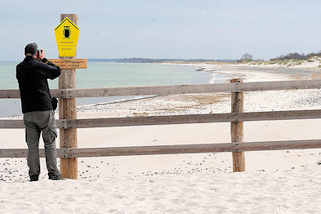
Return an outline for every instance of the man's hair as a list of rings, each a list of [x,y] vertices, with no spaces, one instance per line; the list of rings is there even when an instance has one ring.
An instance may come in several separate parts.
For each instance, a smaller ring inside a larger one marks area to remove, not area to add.
[[[30,43],[25,46],[25,55],[35,55],[38,49],[38,47],[36,43],[34,42],[32,43]]]

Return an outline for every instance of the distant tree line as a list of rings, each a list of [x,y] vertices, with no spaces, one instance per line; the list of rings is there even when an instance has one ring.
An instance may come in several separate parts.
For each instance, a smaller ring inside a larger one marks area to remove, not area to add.
[[[253,55],[249,54],[250,53],[246,53],[244,54],[243,54],[239,60],[236,61],[239,62],[241,63],[253,61]]]
[[[292,59],[301,60],[305,60],[309,59],[313,57],[321,57],[321,51],[317,53],[304,54],[300,54],[295,52],[296,53],[290,53],[286,55],[282,55],[279,57],[274,58],[270,59],[273,61],[274,60],[287,60]]]

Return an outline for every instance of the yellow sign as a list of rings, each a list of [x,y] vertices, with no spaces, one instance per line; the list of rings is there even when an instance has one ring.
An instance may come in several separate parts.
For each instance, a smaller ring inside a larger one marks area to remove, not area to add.
[[[54,29],[58,49],[59,55],[59,57],[75,57],[76,55],[76,50],[79,34],[79,28],[67,17]]]

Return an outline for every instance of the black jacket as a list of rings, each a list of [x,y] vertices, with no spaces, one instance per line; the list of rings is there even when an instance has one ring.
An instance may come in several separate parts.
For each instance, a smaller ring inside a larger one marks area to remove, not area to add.
[[[44,58],[42,61],[35,59],[31,56],[27,56],[21,63],[16,66],[16,77],[18,81],[19,85],[21,100],[22,112],[25,113],[35,111],[41,111],[52,110],[51,97],[50,93],[47,78],[52,80],[58,77],[61,73],[60,68]]]

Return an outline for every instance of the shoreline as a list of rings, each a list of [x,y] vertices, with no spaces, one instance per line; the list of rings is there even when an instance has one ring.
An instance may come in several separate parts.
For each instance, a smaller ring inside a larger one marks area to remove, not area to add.
[[[291,79],[296,80],[319,78],[320,74],[320,69],[316,67],[312,68],[292,68],[277,66],[272,67],[264,65],[256,66],[251,65],[247,64],[228,64],[220,63],[216,64],[196,63],[190,63],[186,64],[180,63],[162,63],[160,64],[178,65],[189,66],[193,66],[196,72],[206,72],[211,74],[211,75],[208,81],[210,84],[221,83],[229,83],[229,80],[236,78],[240,78],[247,82],[274,81]],[[149,96],[134,96],[132,97],[122,98],[120,97],[115,100],[103,101],[107,99],[105,98],[98,99],[95,101],[86,101],[83,103],[77,105],[77,109],[89,108],[86,108],[91,105],[94,111],[95,106],[122,103],[124,103],[142,99],[148,99]],[[21,118],[23,114],[16,114],[18,115],[4,116],[0,117],[1,118]],[[219,76],[217,79],[217,74]]]
[[[125,67],[123,63],[117,63],[112,67],[109,63],[98,66],[93,63],[93,73],[104,72],[104,66],[107,66],[107,68],[115,70],[120,69],[120,75],[115,72],[109,75],[115,75],[115,79],[111,78],[109,82],[101,81],[97,79],[89,79],[88,84],[79,84],[79,88],[93,88],[114,87],[118,84],[122,86],[122,87],[151,85],[154,81],[155,85],[172,85],[176,83],[179,84],[199,84],[208,83],[210,79],[210,74],[200,73],[196,71],[193,67],[189,67],[178,65],[173,65],[165,66],[161,64],[157,65],[154,63],[149,63],[147,66],[146,63],[140,63],[137,68],[137,63],[132,66],[127,63]],[[143,96],[112,96],[114,97],[81,98],[77,99],[77,106],[90,105],[94,104],[122,102],[128,100],[128,101],[138,99]],[[16,99],[2,99],[0,111],[1,109],[0,117],[14,117],[21,116],[20,100]],[[10,82],[14,82],[11,88],[16,90],[16,80],[11,76]],[[132,70],[132,77],[122,76],[123,71],[125,76],[129,70]],[[89,74],[82,73],[83,76],[79,76],[78,81],[82,80]],[[51,88],[53,89],[57,88],[56,82],[51,82]],[[169,77],[167,76],[173,73],[173,77]],[[142,75],[148,76],[145,79]],[[103,86],[104,84],[110,85],[108,86]],[[132,85],[128,85],[131,81]],[[152,79],[152,82],[147,81]],[[92,84],[96,82],[96,85]]]
[[[216,112],[219,113],[224,113],[228,112],[229,93],[211,93],[207,94],[191,94],[160,96],[135,96],[131,98],[120,99],[115,101],[105,102],[98,102],[91,104],[76,105],[79,118],[94,117],[117,117],[140,116],[146,116],[178,114],[195,114]],[[192,66],[196,69],[201,67],[203,71],[196,71],[213,73],[212,80],[218,72],[228,78],[224,79],[220,78],[219,83],[228,83],[231,78],[241,78],[245,82],[278,81],[311,79],[316,71],[293,70],[288,68],[286,71],[276,68],[265,70],[252,70],[257,68],[250,67],[220,64],[219,65],[197,64],[186,64]],[[305,96],[306,102],[304,98],[295,102],[303,104],[305,102],[311,105],[311,101],[321,102],[314,98],[317,94],[317,90],[312,91],[311,95],[307,95],[302,89],[297,91],[285,91],[286,95],[283,99],[287,102],[291,102],[291,94],[298,94],[293,96],[297,98]],[[279,106],[286,110],[285,105],[291,108],[293,105],[280,104],[278,106],[264,107],[262,111],[271,109],[275,109]],[[0,117],[7,119],[13,119],[22,118],[22,114],[8,117]],[[277,95],[279,91],[264,91],[265,94]],[[247,92],[249,97],[261,92]],[[256,108],[252,111],[259,111],[261,110]],[[264,103],[265,98],[260,100]],[[55,117],[58,118],[58,112]],[[294,109],[302,109],[302,107]]]

